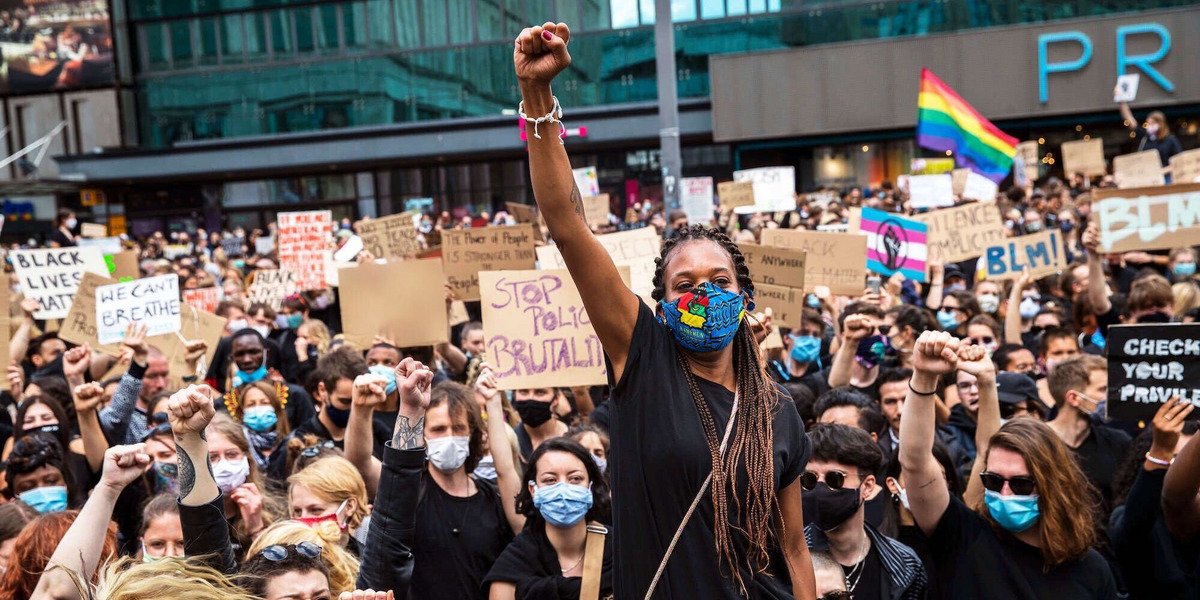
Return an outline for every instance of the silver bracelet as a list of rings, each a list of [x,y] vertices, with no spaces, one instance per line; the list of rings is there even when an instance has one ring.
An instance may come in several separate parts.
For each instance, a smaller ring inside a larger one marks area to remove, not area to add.
[[[552,95],[553,102],[553,106],[550,112],[541,117],[535,118],[531,118],[525,113],[523,100],[519,103],[518,110],[518,116],[528,123],[532,123],[534,127],[534,138],[541,139],[538,128],[541,123],[558,123],[562,128],[562,109],[557,97]],[[561,145],[565,143],[560,135],[559,141]]]

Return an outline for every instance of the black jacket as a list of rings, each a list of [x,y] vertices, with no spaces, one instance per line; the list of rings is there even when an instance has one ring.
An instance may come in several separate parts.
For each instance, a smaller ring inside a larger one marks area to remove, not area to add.
[[[392,590],[396,598],[407,598],[414,561],[412,550],[415,537],[415,519],[425,461],[425,448],[398,450],[391,447],[389,442],[384,453],[377,493],[357,583],[358,589]]]
[[[884,536],[868,524],[863,524],[872,544],[879,556],[881,565],[886,577],[886,596],[892,600],[919,600],[924,598],[928,583],[926,571],[916,552],[907,546],[891,538]],[[805,526],[805,537],[811,550],[828,551],[830,543],[824,533],[812,524]]]

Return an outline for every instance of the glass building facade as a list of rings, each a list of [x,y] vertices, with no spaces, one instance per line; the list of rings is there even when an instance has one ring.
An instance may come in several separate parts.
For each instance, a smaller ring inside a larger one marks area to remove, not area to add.
[[[655,101],[654,0],[127,0],[135,69],[138,127],[142,147],[167,147],[177,142],[323,130],[500,114],[514,107],[519,95],[512,72],[512,39],[526,25],[551,20],[571,25],[573,66],[556,83],[555,92],[567,108]],[[884,0],[868,3],[844,0],[673,0],[679,97],[703,98],[709,95],[708,59],[710,55],[936,33],[1190,5],[1195,0],[1087,0],[1036,2],[1021,0]]]

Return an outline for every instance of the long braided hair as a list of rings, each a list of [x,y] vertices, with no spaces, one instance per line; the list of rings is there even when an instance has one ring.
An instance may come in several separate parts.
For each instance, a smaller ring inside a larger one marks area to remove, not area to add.
[[[779,401],[776,390],[760,357],[759,345],[744,318],[733,340],[733,362],[739,406],[738,413],[725,456],[721,457],[717,429],[711,413],[700,391],[690,365],[682,351],[679,356],[685,379],[704,427],[713,465],[711,490],[714,513],[714,533],[718,557],[730,567],[732,576],[743,594],[747,592],[739,567],[744,564],[755,575],[766,571],[769,561],[768,549],[775,534],[771,526],[772,517],[779,512],[774,486],[774,469],[772,420]],[[740,248],[719,229],[693,225],[678,231],[678,236],[664,243],[654,274],[652,298],[657,301],[665,297],[664,270],[672,255],[689,242],[703,240],[715,243],[729,254],[734,265],[739,288],[748,295],[753,296],[754,285]],[[739,559],[733,540],[734,535],[742,535],[749,546],[747,556]],[[743,466],[747,476],[748,490],[739,490],[738,477],[739,465]],[[730,497],[736,514],[736,521],[730,516]]]

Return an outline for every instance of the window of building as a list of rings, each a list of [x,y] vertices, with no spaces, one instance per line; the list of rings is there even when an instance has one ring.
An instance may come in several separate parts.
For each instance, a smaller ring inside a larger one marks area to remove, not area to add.
[[[168,25],[170,40],[172,66],[176,69],[193,67],[192,25],[192,21],[188,20],[170,21]]]
[[[220,61],[219,56],[218,35],[217,31],[220,20],[217,18],[203,18],[198,21],[199,36],[198,37],[198,51],[197,64],[200,66],[210,66],[217,65]]]
[[[345,15],[347,27],[343,30],[342,18],[343,8],[352,9],[353,4],[348,4],[343,7],[338,5],[322,5],[316,7],[316,14],[317,40],[320,53],[325,55],[338,54],[340,50],[339,35],[345,35],[346,46],[365,46],[365,32],[361,30],[356,30],[352,27],[352,10],[347,10],[350,14]]]
[[[245,52],[247,60],[251,62],[263,62],[268,56],[267,15],[263,13],[247,13],[243,18]]]
[[[219,31],[223,64],[237,64],[245,61],[245,35],[243,29],[242,14],[234,14],[221,17],[219,23]]]
[[[138,29],[140,38],[143,48],[143,70],[148,71],[161,71],[170,69],[170,58],[167,43],[166,25],[162,23],[141,24]]]
[[[277,10],[267,13],[272,51],[276,60],[287,59],[295,53],[296,47],[292,19],[289,11]]]
[[[312,52],[315,48],[317,35],[315,29],[313,14],[314,7],[295,8],[292,12],[296,43],[296,48],[298,52],[303,54]],[[334,45],[336,49],[336,38]],[[334,34],[336,37],[336,28]]]

